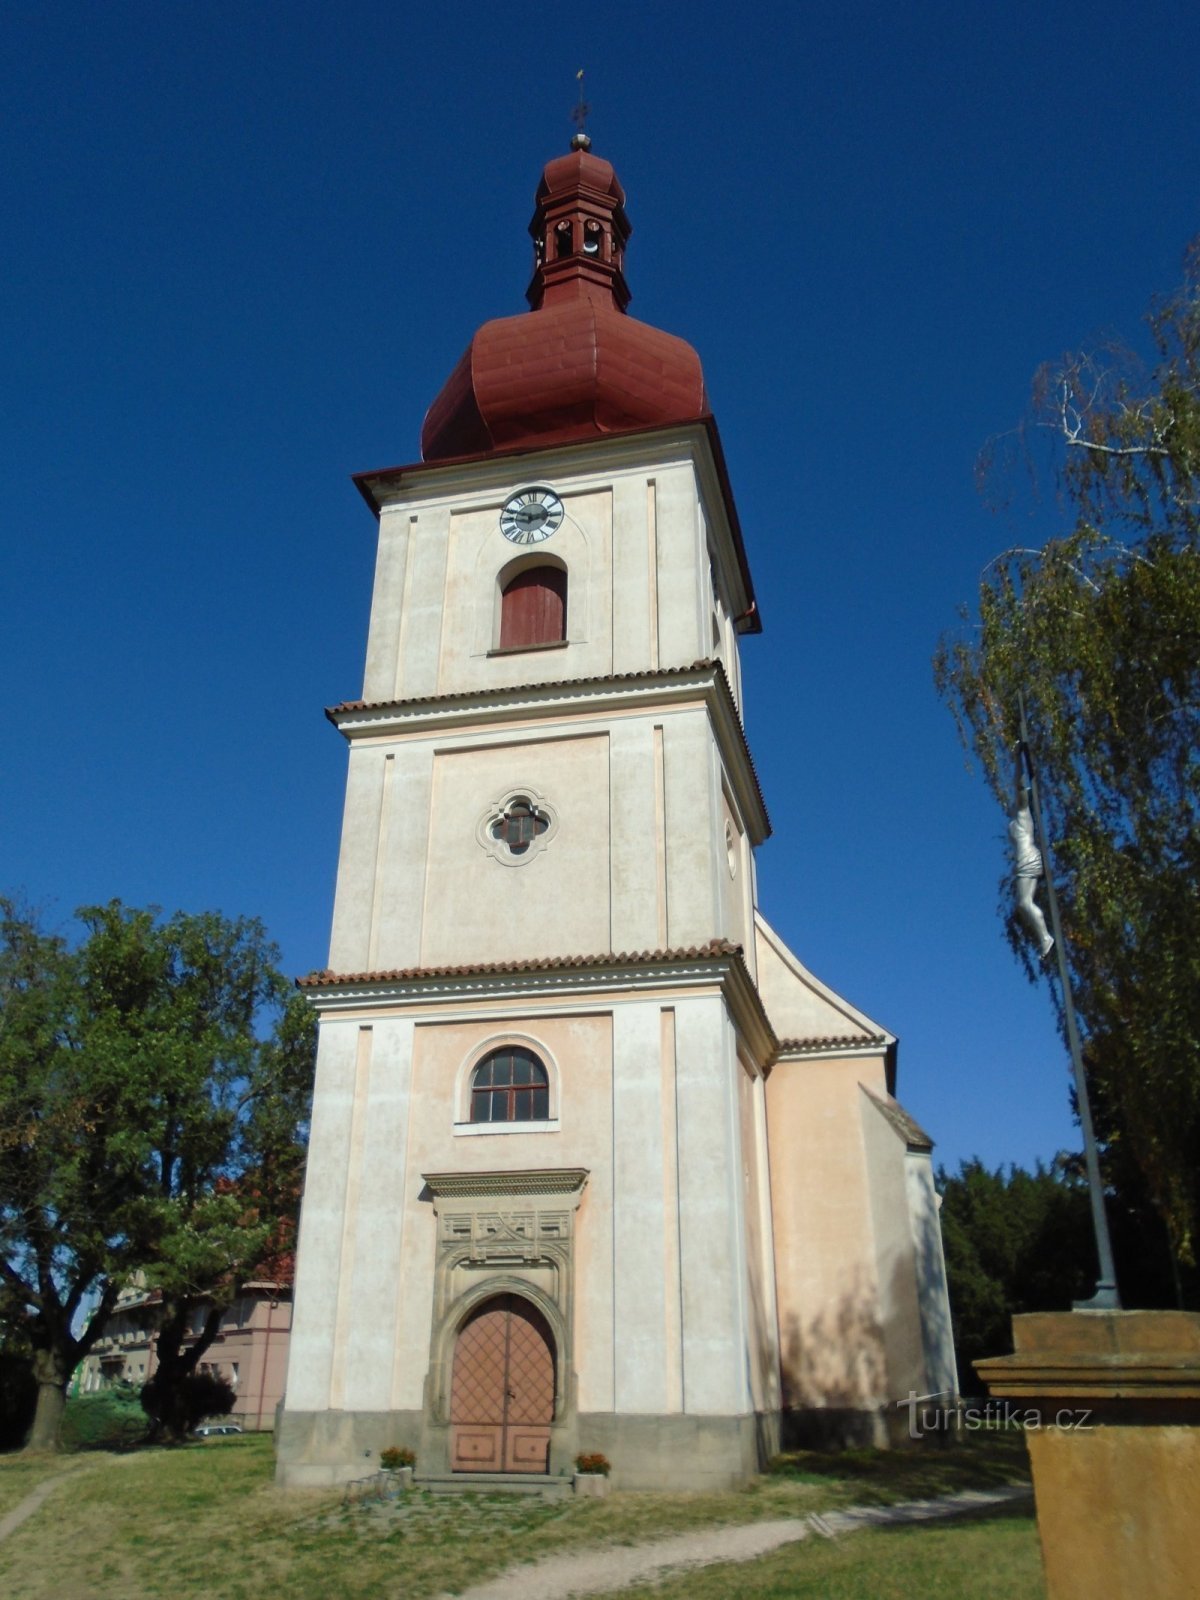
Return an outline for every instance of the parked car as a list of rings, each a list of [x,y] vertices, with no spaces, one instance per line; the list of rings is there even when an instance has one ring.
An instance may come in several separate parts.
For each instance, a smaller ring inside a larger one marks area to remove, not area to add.
[[[199,1438],[204,1438],[216,1436],[241,1434],[243,1430],[241,1426],[235,1423],[224,1423],[222,1424],[205,1424],[195,1428],[193,1436]]]

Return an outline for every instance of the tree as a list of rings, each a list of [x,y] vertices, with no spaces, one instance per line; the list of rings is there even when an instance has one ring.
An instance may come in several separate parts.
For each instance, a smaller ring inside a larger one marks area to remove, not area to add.
[[[199,1364],[219,1332],[222,1315],[250,1282],[291,1283],[294,1271],[294,1252],[315,1050],[316,1018],[304,999],[292,993],[281,1009],[271,1038],[257,1042],[254,1059],[244,1076],[226,1074],[222,1085],[211,1075],[202,1091],[217,1110],[223,1092],[235,1114],[227,1138],[215,1161],[189,1159],[173,1131],[156,1154],[163,1193],[171,1199],[171,1228],[156,1263],[146,1271],[146,1282],[161,1291],[155,1376],[143,1397],[153,1436],[182,1437],[194,1424]],[[199,1312],[203,1319],[197,1336],[189,1338]]]
[[[1011,1317],[1020,1312],[1069,1309],[1072,1298],[1084,1292],[1089,1281],[1091,1234],[1087,1190],[1063,1163],[1049,1171],[1039,1163],[1032,1174],[1015,1167],[990,1171],[976,1159],[962,1163],[956,1176],[939,1169],[936,1182],[942,1198],[940,1214],[961,1392],[976,1392],[973,1361],[1011,1351]]]
[[[1140,1188],[1163,1220],[1176,1264],[1194,1269],[1200,1200],[1200,705],[1200,241],[1191,249],[1184,288],[1150,315],[1158,364],[1144,371],[1128,353],[1115,350],[1067,358],[1037,377],[1030,434],[1056,440],[1059,481],[1072,526],[1039,550],[1009,549],[984,571],[974,635],[943,641],[935,660],[935,679],[1001,806],[1011,809],[1018,691],[1023,691],[1064,924],[1065,943],[1108,1181],[1132,1201]],[[1003,888],[1008,936],[1035,980],[1041,976],[1012,909],[1008,873]]]
[[[277,968],[278,953],[256,920],[135,911],[116,902],[79,911],[85,937],[75,946],[40,929],[34,916],[0,901],[0,1251],[8,1321],[29,1339],[39,1391],[30,1448],[54,1447],[70,1373],[104,1331],[121,1288],[139,1271],[162,1290],[167,1313],[198,1296],[226,1293],[261,1256],[296,1194],[311,1082],[311,1026]]]

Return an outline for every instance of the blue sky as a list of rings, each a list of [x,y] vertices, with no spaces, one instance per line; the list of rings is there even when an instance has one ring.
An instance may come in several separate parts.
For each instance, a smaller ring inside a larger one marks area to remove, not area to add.
[[[586,67],[594,149],[613,161],[630,197],[632,313],[697,345],[725,444],[766,628],[744,644],[748,729],[776,830],[758,858],[763,910],[818,975],[901,1036],[899,1096],[937,1139],[939,1158],[1029,1162],[1073,1143],[1065,1061],[1045,996],[1029,987],[1002,939],[996,909],[1004,829],[931,686],[930,656],[994,553],[1045,537],[1062,514],[1050,495],[995,516],[972,484],[978,447],[1020,418],[1037,365],[1114,328],[1136,339],[1150,295],[1177,283],[1185,243],[1200,227],[1195,76],[1200,10],[1189,4],[840,5],[388,6],[384,4],[6,3],[0,16],[4,124],[0,454],[5,762],[0,797],[0,878],[63,923],[77,904],[106,899],[261,915],[296,973],[325,963],[346,756],[321,707],[359,693],[376,528],[349,481],[351,471],[416,459],[421,417],[479,322],[523,308],[532,197],[543,162],[567,147],[577,67]]]

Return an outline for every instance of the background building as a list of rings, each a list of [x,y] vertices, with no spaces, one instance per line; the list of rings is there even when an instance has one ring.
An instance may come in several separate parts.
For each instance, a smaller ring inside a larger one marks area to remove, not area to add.
[[[222,1316],[220,1330],[197,1368],[227,1380],[237,1395],[230,1417],[248,1431],[273,1430],[276,1408],[283,1394],[292,1312],[291,1285],[252,1281]],[[103,1334],[78,1368],[75,1393],[88,1394],[121,1382],[141,1388],[155,1373],[157,1329],[161,1299],[159,1291],[133,1285],[124,1290]],[[184,1350],[199,1337],[209,1310],[203,1303],[195,1310]]]

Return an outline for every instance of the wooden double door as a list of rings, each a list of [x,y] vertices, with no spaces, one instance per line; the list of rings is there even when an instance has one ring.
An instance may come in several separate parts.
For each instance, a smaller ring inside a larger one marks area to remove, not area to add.
[[[542,1315],[519,1295],[503,1294],[487,1301],[474,1312],[458,1334],[454,1357],[451,1396],[451,1469],[460,1472],[544,1473],[548,1471],[550,1430],[554,1410],[555,1370],[552,1334]]]

